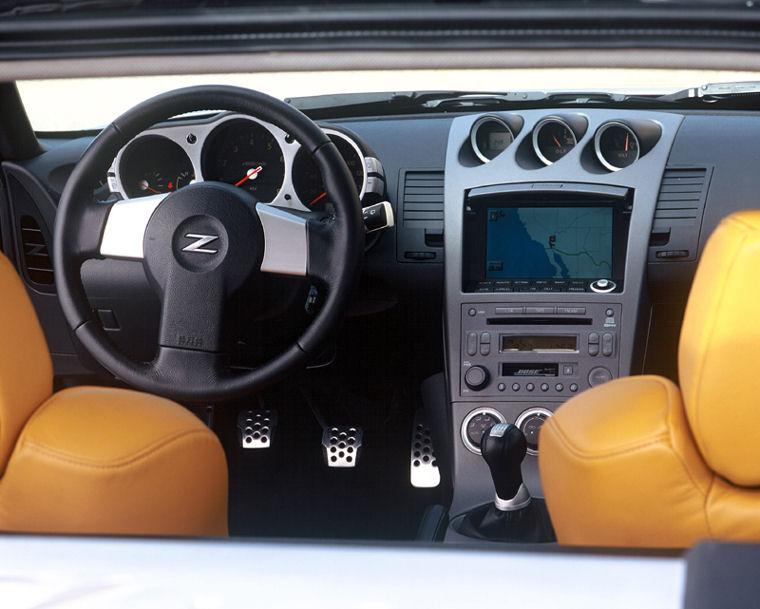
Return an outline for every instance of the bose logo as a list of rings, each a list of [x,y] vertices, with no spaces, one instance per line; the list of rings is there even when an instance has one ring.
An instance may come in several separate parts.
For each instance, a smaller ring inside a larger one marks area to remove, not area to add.
[[[197,240],[181,249],[182,251],[189,252],[193,252],[209,254],[215,254],[219,251],[217,249],[203,248],[207,245],[218,239],[220,237],[213,235],[191,234],[186,234],[184,237]]]

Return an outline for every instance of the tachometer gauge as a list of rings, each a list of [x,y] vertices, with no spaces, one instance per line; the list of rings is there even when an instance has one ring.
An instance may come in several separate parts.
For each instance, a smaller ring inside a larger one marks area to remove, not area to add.
[[[574,148],[577,142],[576,137],[571,127],[562,119],[555,117],[550,117],[540,120],[533,132],[533,148],[540,161],[548,166],[562,158]]]
[[[471,145],[477,157],[484,162],[488,162],[493,159],[506,149],[514,140],[514,135],[510,127],[503,119],[493,116],[486,116],[480,118],[473,124],[470,135]]]
[[[623,123],[613,121],[603,124],[595,134],[594,145],[597,157],[604,167],[612,171],[617,171],[631,165],[639,158],[640,150],[638,137],[632,129]]]
[[[303,205],[314,211],[322,211],[329,200],[319,171],[311,155],[302,147],[296,155],[293,166],[293,184],[296,194]],[[328,136],[336,146],[339,152],[346,163],[353,179],[360,197],[364,194],[364,189],[367,178],[363,157],[357,146],[344,135],[336,131],[325,130]]]
[[[125,148],[118,165],[118,179],[126,196],[133,198],[172,192],[190,183],[195,177],[191,160],[179,145],[163,136],[149,135],[135,139]]]
[[[214,180],[228,183],[249,190],[260,202],[270,202],[275,199],[281,188],[284,180],[285,166],[282,149],[272,133],[260,123],[244,118],[236,118],[224,122],[211,133],[205,142],[202,157],[202,171],[205,180]]]

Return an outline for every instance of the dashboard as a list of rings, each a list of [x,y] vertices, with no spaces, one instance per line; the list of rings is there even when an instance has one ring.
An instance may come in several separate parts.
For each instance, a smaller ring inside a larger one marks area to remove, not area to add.
[[[260,202],[305,211],[322,212],[331,206],[316,164],[296,140],[276,126],[249,116],[232,113],[224,113],[204,120],[185,120],[156,127],[142,133],[120,150],[108,172],[108,186],[111,193],[125,199],[173,192],[193,182],[210,180],[228,183],[246,189]],[[323,130],[334,143],[349,169],[360,198],[367,205],[377,202],[384,193],[384,172],[381,164],[367,144],[357,135],[339,127],[324,126]]]

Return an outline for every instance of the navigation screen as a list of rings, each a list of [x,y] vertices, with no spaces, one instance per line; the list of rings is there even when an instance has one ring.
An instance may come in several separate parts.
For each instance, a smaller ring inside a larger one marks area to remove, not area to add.
[[[613,209],[609,207],[566,207],[512,207],[488,208],[486,239],[486,278],[612,278],[612,231]]]

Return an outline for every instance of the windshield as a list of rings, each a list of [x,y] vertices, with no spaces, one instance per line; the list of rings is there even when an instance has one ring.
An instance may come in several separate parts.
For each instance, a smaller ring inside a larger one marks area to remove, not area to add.
[[[201,84],[230,84],[259,90],[281,99],[340,93],[361,93],[381,91],[415,91],[438,90],[479,91],[600,91],[645,94],[663,94],[709,82],[751,81],[760,79],[758,72],[731,71],[641,69],[571,69],[378,70],[275,72],[232,74],[162,75],[139,77],[120,77],[19,81],[18,86],[33,126],[37,132],[71,131],[103,127],[124,111],[151,96],[180,87]],[[58,100],[57,112],[50,112],[50,99]]]

